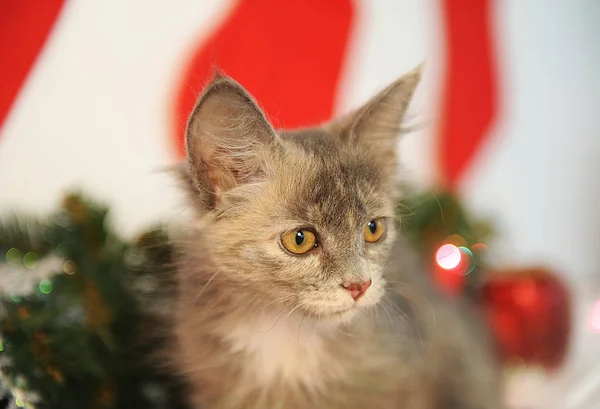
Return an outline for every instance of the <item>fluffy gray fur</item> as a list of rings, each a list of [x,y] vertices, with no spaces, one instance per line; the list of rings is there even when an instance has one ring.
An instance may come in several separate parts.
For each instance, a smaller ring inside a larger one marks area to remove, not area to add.
[[[393,224],[396,178],[396,145],[402,119],[421,75],[418,69],[400,78],[356,111],[323,126],[292,131],[275,131],[251,96],[231,78],[218,77],[205,89],[189,119],[187,131],[188,162],[183,176],[197,213],[185,242],[177,276],[179,290],[174,330],[177,342],[171,348],[174,367],[184,375],[190,386],[190,399],[194,407],[210,409],[395,409],[491,409],[500,407],[501,395],[499,371],[491,353],[487,336],[469,309],[440,297],[421,276],[425,274],[396,233]],[[280,243],[282,233],[308,227],[318,235],[318,247],[304,255],[291,255]],[[362,235],[365,225],[375,218],[387,219],[387,232],[379,242],[367,243]],[[341,284],[371,279],[373,283],[357,302]]]

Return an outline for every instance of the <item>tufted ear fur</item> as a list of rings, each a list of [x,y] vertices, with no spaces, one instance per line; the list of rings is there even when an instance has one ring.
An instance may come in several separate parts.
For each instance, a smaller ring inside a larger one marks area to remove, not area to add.
[[[188,177],[201,196],[200,199],[206,208],[218,206],[224,193],[238,186],[258,180],[264,175],[265,169],[264,158],[268,155],[268,151],[277,143],[277,138],[274,130],[255,101],[242,86],[230,78],[219,76],[210,83],[198,100],[196,105],[189,118],[186,131],[186,141],[188,157]]]
[[[361,107],[346,115],[324,126],[339,135],[343,140],[364,150],[373,151],[383,158],[395,164],[396,143],[401,130],[401,124],[412,97],[421,79],[422,65],[396,80]]]

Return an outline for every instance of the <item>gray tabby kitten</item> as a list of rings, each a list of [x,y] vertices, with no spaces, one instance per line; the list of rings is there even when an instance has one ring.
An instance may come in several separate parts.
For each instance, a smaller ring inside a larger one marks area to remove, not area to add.
[[[500,378],[485,335],[468,316],[469,310],[441,298],[420,278],[423,273],[396,235],[393,221],[397,167],[396,146],[401,120],[420,78],[420,69],[400,78],[355,112],[320,127],[290,131],[275,131],[251,96],[234,80],[219,76],[205,89],[189,119],[187,133],[188,164],[183,176],[198,214],[187,240],[178,274],[178,303],[175,322],[174,364],[189,382],[193,407],[212,409],[428,409],[490,409],[500,407]]]

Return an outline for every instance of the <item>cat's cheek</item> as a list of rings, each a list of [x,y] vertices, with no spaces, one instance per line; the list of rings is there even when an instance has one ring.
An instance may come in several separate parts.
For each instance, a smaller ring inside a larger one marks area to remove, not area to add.
[[[367,243],[365,251],[365,259],[369,262],[373,269],[371,270],[382,271],[383,267],[386,263],[391,251],[395,238],[390,237],[385,240],[381,242],[375,243]]]
[[[380,302],[381,302],[385,285],[385,281],[381,278],[377,278],[379,279],[373,280],[373,284],[369,290],[359,301],[359,307],[370,307],[374,306]]]

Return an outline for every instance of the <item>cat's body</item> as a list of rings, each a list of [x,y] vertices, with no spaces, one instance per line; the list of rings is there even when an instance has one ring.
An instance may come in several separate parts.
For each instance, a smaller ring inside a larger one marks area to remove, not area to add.
[[[232,80],[220,78],[208,87],[189,120],[187,138],[190,165],[184,174],[200,215],[186,242],[178,273],[179,291],[175,325],[174,363],[189,382],[193,407],[211,409],[393,409],[491,409],[499,407],[499,379],[484,333],[467,323],[458,306],[443,299],[418,278],[417,269],[401,240],[397,240],[391,219],[394,213],[395,145],[399,122],[419,78],[414,72],[395,83],[354,114],[323,127],[296,132],[274,132],[252,99]]]

